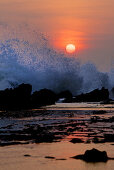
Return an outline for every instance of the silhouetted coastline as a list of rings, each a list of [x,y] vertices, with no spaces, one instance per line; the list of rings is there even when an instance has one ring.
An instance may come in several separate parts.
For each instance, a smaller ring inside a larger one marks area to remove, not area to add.
[[[33,95],[32,92],[32,85],[28,84],[21,84],[17,87],[3,90],[0,91],[0,110],[19,110],[30,109],[34,109],[39,108],[43,106],[55,104],[58,101],[62,99],[63,99],[62,102],[70,103],[75,102],[100,102],[107,103],[111,101],[109,98],[109,93],[108,89],[103,88],[99,90],[100,89],[96,89],[88,93],[82,94],[75,96],[73,96],[71,92],[67,90],[65,91],[63,91],[57,94],[51,90],[47,89],[42,89],[38,91],[33,92]],[[113,94],[113,90],[112,88],[112,92]]]

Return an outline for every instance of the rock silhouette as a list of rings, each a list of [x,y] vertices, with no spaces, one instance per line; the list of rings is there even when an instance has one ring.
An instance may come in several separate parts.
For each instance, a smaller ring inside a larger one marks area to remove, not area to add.
[[[114,86],[111,91],[111,96],[114,100]]]
[[[97,89],[94,90],[89,93],[79,95],[72,99],[72,102],[93,102],[108,101],[109,99],[109,93],[108,89],[102,88],[101,90]]]
[[[109,159],[113,159],[114,158],[109,158],[107,155],[106,151],[100,151],[96,149],[93,148],[93,149],[85,151],[86,152],[82,155],[78,155],[71,158],[78,159],[80,159],[85,161],[88,162],[105,162],[109,160]]]
[[[32,87],[30,84],[22,84],[17,87],[13,89],[6,89],[2,91],[0,91],[0,107],[1,109],[10,110],[10,109],[14,110],[23,109],[29,107],[30,103],[30,99],[31,95]]]
[[[109,99],[109,94],[108,89],[103,88],[100,90],[97,89],[89,93],[79,95],[75,97],[72,97],[72,95],[70,91],[66,90],[67,91],[62,91],[61,93],[57,94],[51,90],[47,89],[41,89],[40,91],[36,91],[32,94],[31,95],[32,90],[32,86],[29,84],[22,84],[17,87],[3,90],[0,91],[0,109],[3,110],[16,110],[34,108],[38,108],[42,106],[55,104],[56,101],[61,98],[65,98],[63,102],[91,102],[108,101]]]
[[[57,99],[56,94],[52,91],[47,89],[43,89],[39,91],[36,91],[32,94],[31,99],[32,107],[36,107],[48,105],[55,104],[55,102]]]
[[[1,91],[0,92],[0,109],[3,110],[17,110],[24,109],[35,108],[46,105],[54,104],[56,100],[56,94],[52,91],[47,89],[43,89],[39,91],[37,91],[32,94],[31,95],[32,90],[32,86],[29,84],[22,84],[15,88],[6,89]]]
[[[74,138],[69,142],[74,143],[83,143],[84,141],[79,138]]]

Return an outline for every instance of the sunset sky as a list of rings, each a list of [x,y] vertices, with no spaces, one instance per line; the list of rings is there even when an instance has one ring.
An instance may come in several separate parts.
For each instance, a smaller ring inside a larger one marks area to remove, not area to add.
[[[105,71],[109,71],[111,67],[114,67],[114,0],[72,0],[0,0],[0,24],[2,28],[6,26],[8,27],[13,26],[17,27],[21,24],[29,25],[33,30],[37,30],[47,35],[48,35],[50,43],[55,49],[65,52],[65,48],[67,44],[71,43],[75,44],[76,48],[75,57],[79,58],[82,63],[90,61],[96,64],[99,69]],[[22,27],[22,32],[26,31],[24,27]],[[0,30],[0,37],[2,34],[2,30]],[[29,35],[30,40],[32,35]]]

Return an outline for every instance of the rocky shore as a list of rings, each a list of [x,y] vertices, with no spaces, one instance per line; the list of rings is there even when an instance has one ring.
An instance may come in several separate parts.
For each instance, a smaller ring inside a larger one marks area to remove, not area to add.
[[[72,95],[70,91],[66,90],[59,93],[58,94],[49,89],[42,89],[38,91],[36,91],[32,93],[32,86],[29,84],[20,84],[20,85],[14,88],[7,89],[3,90],[0,91],[0,110],[5,110],[9,111],[10,110],[17,110],[34,109],[39,108],[42,106],[51,105],[58,101],[67,102],[71,102],[69,103],[76,102],[101,102],[108,103],[112,100],[110,99],[109,98],[109,93],[108,89],[103,88],[101,89],[96,89],[88,93],[82,94],[75,96]],[[112,92],[113,94],[113,90],[112,88]]]
[[[108,112],[103,112],[102,110],[100,115],[100,111],[91,111],[86,113],[86,115],[80,115],[76,119],[75,116],[77,115],[77,111],[58,111],[38,110],[25,111],[25,113],[20,112],[16,113],[11,112],[11,114],[10,114],[6,112],[6,118],[1,116],[1,122],[7,120],[6,123],[9,119],[13,122],[17,122],[16,124],[12,123],[9,123],[5,126],[1,126],[0,129],[0,146],[12,145],[17,144],[41,143],[44,143],[59,142],[63,140],[67,140],[75,144],[76,143],[100,143],[104,143],[109,142],[114,143],[114,116],[104,116],[108,114],[106,113]],[[26,117],[28,121],[24,121],[24,117],[22,117],[22,115]],[[73,117],[69,117],[69,114],[73,115],[71,116]],[[9,118],[9,115],[13,116]],[[21,120],[23,123],[20,124]],[[7,113],[8,115],[8,120],[7,117]],[[27,116],[28,114],[28,119]],[[78,113],[79,114],[79,110]]]

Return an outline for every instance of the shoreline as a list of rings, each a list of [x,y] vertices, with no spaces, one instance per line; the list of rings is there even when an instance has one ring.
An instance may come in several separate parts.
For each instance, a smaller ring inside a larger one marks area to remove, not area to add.
[[[35,170],[39,169],[46,170],[53,170],[53,169],[57,170],[61,169],[70,170],[70,169],[75,170],[77,166],[78,170],[85,170],[89,169],[96,170],[98,169],[103,170],[107,167],[107,169],[113,170],[114,164],[114,160],[109,160],[105,163],[87,163],[81,160],[75,160],[70,157],[72,157],[79,154],[83,154],[87,149],[95,148],[101,151],[105,150],[109,157],[114,157],[113,146],[114,148],[114,110],[108,110],[107,108],[103,108],[100,111],[97,107],[94,111],[92,106],[91,110],[84,110],[84,103],[76,103],[76,105],[82,105],[79,107],[71,110],[70,104],[66,104],[68,107],[65,108],[68,110],[63,110],[65,105],[64,103],[58,104],[63,106],[62,108],[61,106],[59,111],[57,106],[55,111],[53,108],[57,105],[51,105],[52,110],[48,110],[50,106],[46,106],[45,108],[20,111],[12,111],[6,112],[6,117],[4,116],[0,118],[0,157],[1,161],[0,164],[0,168],[6,170],[20,170],[20,166],[22,170],[29,170],[33,169]],[[70,103],[74,106],[75,104]],[[86,107],[87,109],[91,108]],[[81,108],[82,110],[78,109]]]
[[[1,123],[0,128],[0,138],[1,140],[0,145],[2,146],[18,144],[29,143],[51,143],[61,141],[65,139],[69,141],[75,138],[78,138],[83,141],[77,141],[75,142],[89,143],[93,142],[94,143],[99,143],[114,142],[114,114],[113,116],[114,111],[112,110],[99,110],[100,109],[93,110],[93,108],[90,110],[81,109],[75,110],[57,110],[46,110],[46,108],[43,110],[36,110],[17,111],[3,112],[3,117],[1,114],[0,117],[1,117],[0,122]]]

